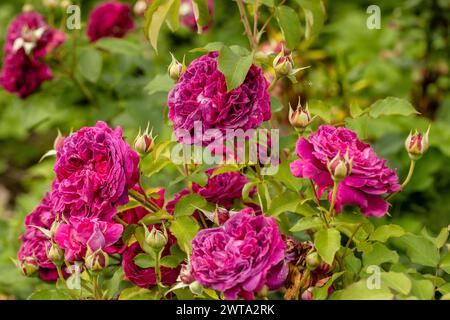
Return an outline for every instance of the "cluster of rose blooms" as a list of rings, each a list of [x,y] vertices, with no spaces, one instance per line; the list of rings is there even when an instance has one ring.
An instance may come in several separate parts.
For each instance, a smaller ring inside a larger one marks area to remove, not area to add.
[[[53,79],[53,73],[49,66],[43,59],[49,56],[54,50],[65,42],[66,38],[65,33],[47,24],[44,17],[33,9],[26,6],[23,13],[17,16],[8,28],[4,49],[3,67],[0,73],[0,85],[6,90],[20,97],[25,98],[36,91],[44,81]],[[91,43],[105,37],[112,37],[121,38],[128,32],[134,29],[135,25],[132,18],[131,5],[114,1],[106,1],[98,5],[90,12],[87,24],[87,30],[86,35]],[[197,30],[193,7],[191,0],[182,0],[180,7],[180,23],[188,29]],[[151,1],[138,0],[134,7],[134,14],[142,16]],[[213,3],[209,0],[209,9],[212,18],[213,10]],[[47,1],[50,7],[56,6],[56,1]],[[62,10],[70,4],[65,1],[61,3]]]
[[[214,168],[206,171],[209,181],[203,186],[193,183],[166,202],[163,186],[149,198],[140,186],[139,161],[152,150],[153,142],[146,132],[135,140],[136,153],[125,141],[120,128],[110,129],[105,122],[99,122],[93,127],[85,127],[67,137],[59,139],[55,145],[56,152],[55,177],[51,188],[37,208],[25,218],[26,227],[18,257],[21,268],[26,275],[37,274],[45,281],[55,281],[60,277],[68,277],[73,271],[71,267],[75,263],[94,273],[108,267],[110,254],[120,258],[126,279],[143,288],[151,288],[157,284],[158,276],[155,267],[144,268],[135,264],[135,257],[145,251],[138,241],[123,241],[124,226],[141,223],[142,219],[161,208],[172,215],[176,204],[184,195],[197,194],[218,207],[214,213],[207,213],[197,210],[192,217],[204,226],[191,242],[192,252],[188,259],[175,267],[160,267],[161,281],[164,285],[173,285],[178,279],[187,285],[194,283],[222,292],[227,299],[243,298],[250,299],[256,294],[270,290],[284,290],[286,298],[295,298],[300,289],[296,280],[304,270],[309,270],[301,288],[303,299],[312,299],[312,287],[324,284],[333,273],[335,266],[326,264],[320,258],[311,242],[298,243],[292,238],[282,235],[274,218],[265,216],[261,206],[243,201],[242,192],[248,181],[242,172],[229,172],[213,175]],[[334,200],[336,212],[342,212],[344,204],[356,206],[367,216],[383,216],[389,210],[384,195],[400,191],[401,187],[396,172],[388,167],[385,160],[379,158],[370,145],[360,141],[354,131],[323,124],[307,138],[300,137],[295,148],[299,158],[290,164],[292,174],[296,177],[312,180],[317,188],[317,197],[325,195],[332,201],[334,182],[339,181]],[[195,60],[186,68],[178,68],[177,82],[168,95],[168,112],[175,131],[180,128],[192,133],[195,121],[200,121],[205,129],[230,130],[257,128],[271,117],[268,83],[260,67],[252,65],[242,85],[228,92],[224,75],[217,68],[218,52],[211,52]],[[151,246],[160,246],[162,256],[167,256],[177,240],[165,227],[166,221],[148,225],[145,240]],[[423,152],[427,145],[427,136],[417,134],[409,137],[406,146],[411,155]],[[290,115],[291,122],[297,129],[304,129],[312,120],[307,110],[300,107]],[[118,212],[118,207],[128,202],[130,193],[141,194],[155,211],[143,206]],[[204,143],[193,138],[179,143]],[[256,190],[251,190],[250,197],[255,196]],[[36,55],[39,47],[31,51]]]

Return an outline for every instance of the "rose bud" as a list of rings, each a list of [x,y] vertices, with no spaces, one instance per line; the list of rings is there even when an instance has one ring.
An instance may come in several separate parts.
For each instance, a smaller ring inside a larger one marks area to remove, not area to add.
[[[168,71],[170,78],[174,80],[174,81],[178,81],[178,80],[186,69],[186,67],[176,59],[172,53],[171,54],[172,60],[169,66],[168,67]]]
[[[56,264],[62,262],[64,258],[64,255],[62,250],[56,243],[52,242],[52,244],[50,248],[47,253],[47,256],[49,260]]]
[[[185,284],[190,284],[195,281],[195,279],[192,275],[191,271],[191,267],[189,263],[187,264],[183,264],[181,267],[180,273],[179,276],[179,280]]]
[[[43,0],[42,3],[45,7],[50,8],[54,8],[58,5],[58,1],[56,0]]]
[[[142,16],[144,15],[146,10],[147,10],[147,5],[146,1],[142,0],[138,0],[135,4],[133,8],[133,10],[136,16]]]
[[[317,252],[312,252],[307,255],[305,260],[306,260],[307,267],[311,270],[313,270],[320,266],[321,262],[321,258],[319,256]]]
[[[190,291],[195,294],[200,295],[201,295],[203,291],[203,287],[201,283],[197,281],[193,281],[189,286]]]
[[[144,157],[152,151],[154,147],[154,139],[152,135],[152,132],[148,133],[148,126],[144,133],[139,132],[134,142],[134,147],[138,154],[142,157]]]
[[[274,68],[277,75],[277,76],[282,77],[288,76],[292,74],[293,68],[292,54],[286,55],[283,49],[280,52],[275,58],[273,62],[273,68]]]
[[[58,134],[54,141],[53,147],[56,151],[60,149],[63,145],[64,143],[65,135],[64,137],[58,129]]]
[[[419,133],[418,134],[417,129],[413,135],[411,131],[405,142],[405,147],[411,160],[417,160],[421,158],[424,153],[428,150],[429,146],[429,134],[430,128],[429,126],[425,134]]]
[[[218,225],[222,225],[225,221],[227,221],[230,216],[230,215],[227,209],[223,208],[217,206],[214,212],[206,211],[203,212],[203,213],[209,220]]]
[[[342,159],[339,152],[338,153],[331,161],[327,161],[327,167],[334,181],[340,181],[344,179],[346,177],[351,174],[352,169],[352,165],[353,159],[349,159],[348,150],[347,151],[345,155]]]
[[[291,124],[297,131],[302,132],[310,125],[315,118],[317,116],[315,116],[311,118],[311,116],[308,109],[308,105],[305,106],[307,107],[302,107],[299,100],[297,107],[296,106],[295,112],[289,104],[289,120]]]
[[[65,10],[66,9],[72,4],[71,1],[67,0],[63,0],[62,2],[61,0],[60,7]]]
[[[22,12],[30,12],[34,10],[34,9],[33,5],[26,3],[28,4],[24,4],[22,8]]]
[[[93,252],[88,248],[85,259],[85,265],[87,269],[94,272],[103,270],[103,269],[107,267],[109,263],[109,258],[108,254],[101,249],[97,250],[98,251]]]
[[[301,298],[303,300],[313,300],[313,293],[312,293],[314,288],[313,287],[309,287],[307,290],[302,293]]]
[[[150,232],[146,227],[145,230],[146,230],[145,235],[145,242],[153,249],[157,251],[159,251],[164,248],[168,241],[168,239],[166,235],[155,227],[153,227]]]
[[[19,266],[21,270],[24,275],[30,277],[34,275],[38,271],[39,267],[36,262],[35,258],[31,257],[25,257],[22,261],[21,259]]]

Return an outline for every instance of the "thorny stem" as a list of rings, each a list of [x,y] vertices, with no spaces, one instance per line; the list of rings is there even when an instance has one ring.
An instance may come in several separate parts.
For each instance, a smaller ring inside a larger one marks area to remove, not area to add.
[[[329,212],[330,217],[333,217],[334,214],[334,210],[336,199],[338,188],[339,183],[336,181],[334,181],[334,183],[332,193],[332,197]]]
[[[243,0],[236,0],[239,9],[241,21],[243,23],[244,27],[244,31],[248,38],[252,49],[256,49],[256,43],[252,33],[248,17],[247,16],[245,5],[244,6]]]
[[[356,227],[354,231],[351,235],[347,241],[344,249],[342,255],[342,259],[344,259],[346,255],[346,253],[348,249],[351,242],[359,229],[364,223],[365,222],[361,223]]]
[[[160,210],[159,209],[156,205],[151,202],[146,202],[144,196],[140,194],[140,193],[133,189],[129,189],[128,193],[130,197],[142,204],[146,209],[153,213],[154,213]]]
[[[267,19],[256,36],[256,42],[258,43],[263,34],[265,29],[269,24],[272,19],[275,15],[276,11],[274,9],[271,14]],[[284,4],[286,0],[284,0],[280,2],[278,6],[280,6]]]
[[[65,281],[62,271],[61,264],[59,263],[55,263],[55,264],[57,271],[58,276],[60,280],[64,283],[65,283]]]
[[[278,80],[278,76],[277,78],[276,74],[269,86],[268,89],[269,92],[274,88]]]

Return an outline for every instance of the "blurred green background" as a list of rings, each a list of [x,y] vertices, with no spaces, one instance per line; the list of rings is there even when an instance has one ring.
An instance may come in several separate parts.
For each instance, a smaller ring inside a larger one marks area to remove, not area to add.
[[[300,74],[298,83],[292,86],[282,83],[278,97],[285,107],[274,115],[274,123],[281,128],[290,126],[287,120],[287,101],[295,104],[299,94],[303,100],[326,110],[335,124],[345,123],[373,145],[379,155],[388,159],[390,166],[398,168],[399,177],[405,177],[409,164],[408,156],[404,151],[404,141],[410,130],[416,128],[424,132],[431,122],[431,149],[418,163],[415,175],[407,190],[395,198],[391,216],[383,218],[416,233],[425,227],[434,233],[450,223],[450,106],[449,40],[450,6],[447,0],[369,1],[325,1],[327,17],[319,35],[312,40],[303,40],[295,55],[297,64],[311,67]],[[26,298],[34,286],[43,284],[22,276],[12,262],[20,245],[18,238],[23,229],[23,219],[39,202],[44,193],[50,189],[54,157],[38,162],[42,155],[52,147],[58,128],[64,135],[83,126],[90,126],[103,119],[113,126],[122,126],[126,137],[131,143],[139,128],[150,122],[161,139],[170,138],[171,130],[166,118],[166,93],[149,94],[144,88],[156,75],[165,73],[170,60],[169,50],[181,60],[185,53],[187,63],[199,55],[187,52],[192,49],[214,41],[247,46],[235,4],[230,0],[215,0],[215,22],[210,31],[202,36],[187,30],[180,30],[172,35],[165,26],[160,36],[158,56],[144,39],[141,30],[143,18],[134,16],[138,28],[126,38],[131,47],[124,52],[101,53],[102,68],[99,80],[94,83],[84,79],[79,70],[80,58],[89,46],[85,36],[87,12],[99,1],[81,1],[82,27],[77,37],[77,60],[72,62],[74,31],[66,30],[69,38],[59,51],[61,57],[48,59],[55,75],[54,81],[45,83],[38,92],[23,101],[0,88],[0,298]],[[354,107],[366,108],[374,102],[389,95],[408,99],[421,114],[413,119],[388,116],[368,121],[362,117],[355,121],[349,117]],[[62,9],[47,9],[40,1],[20,1],[2,1],[0,5],[0,43],[2,47],[8,25],[25,3],[32,4],[34,8],[59,25],[62,17]],[[75,68],[79,80],[93,96],[90,101],[80,89],[60,73],[60,64],[68,64]],[[367,6],[377,4],[381,10],[381,28],[372,30],[366,28]],[[157,176],[147,183],[155,186],[167,184],[177,172],[170,172]],[[280,35],[276,27],[270,27],[263,41],[279,39]],[[292,148],[292,139],[286,138],[286,142]]]

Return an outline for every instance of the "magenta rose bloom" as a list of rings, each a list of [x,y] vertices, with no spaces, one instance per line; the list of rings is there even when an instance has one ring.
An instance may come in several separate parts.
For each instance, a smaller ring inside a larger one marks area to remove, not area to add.
[[[212,52],[195,60],[190,64],[168,96],[169,118],[173,123],[176,137],[181,143],[208,145],[212,140],[216,140],[217,133],[208,132],[204,133],[198,131],[205,131],[209,129],[218,129],[223,136],[228,130],[257,128],[263,121],[269,120],[271,116],[270,101],[268,91],[268,83],[259,67],[252,65],[242,85],[227,93],[225,77],[217,68],[218,52]],[[197,122],[200,127],[194,133],[194,126]]]
[[[9,26],[4,48],[5,56],[2,69],[0,75],[0,85],[9,92],[17,94],[19,97],[24,98],[36,91],[44,81],[53,79],[53,73],[48,66],[40,61],[40,59],[50,53],[65,41],[65,34],[55,29],[50,28],[45,22],[44,17],[35,12],[21,13]]]
[[[198,32],[198,26],[195,18],[192,0],[181,0],[179,12],[180,22],[185,28],[193,30]],[[207,25],[203,27],[203,31],[207,31],[211,26],[213,22],[214,16],[214,4],[213,0],[208,0],[208,9],[210,18]]]
[[[28,227],[33,226],[37,226],[46,229],[50,229],[52,225],[55,220],[56,215],[53,209],[54,202],[51,193],[46,193],[40,204],[29,214],[25,217],[25,225]]]
[[[98,5],[92,10],[89,16],[87,26],[87,35],[90,41],[94,42],[99,39],[105,37],[112,37],[121,38],[130,30],[134,29],[134,23],[131,16],[131,8],[129,4],[112,1],[105,2]]]
[[[254,293],[260,291],[265,284],[272,290],[279,288],[284,282],[287,276],[287,266],[284,261],[285,255],[285,246],[275,220],[262,215],[254,216],[245,212],[241,212],[232,216],[223,226],[216,228],[204,229],[199,232],[192,242],[192,254],[190,259],[193,277],[205,287],[209,287],[224,293],[226,299],[235,299],[240,296],[246,299],[252,299]]]
[[[138,242],[135,242],[124,252],[122,262],[123,267],[126,278],[137,286],[144,288],[149,288],[156,285],[156,276],[154,268],[142,268],[136,265],[134,262],[135,257],[139,254],[144,253]],[[170,286],[176,282],[180,272],[181,266],[174,268],[170,268],[162,266],[160,267],[161,274],[161,282],[166,285]],[[168,242],[162,252],[162,257],[170,254],[170,247],[176,243],[175,237],[170,233],[168,233]],[[150,225],[149,230],[154,226]]]
[[[290,167],[294,176],[313,180],[318,187],[319,197],[323,192],[328,191],[328,198],[331,199],[333,181],[327,167],[327,160],[331,160],[339,153],[343,156],[348,149],[350,159],[353,158],[353,166],[350,175],[339,182],[335,206],[337,213],[342,210],[343,205],[357,205],[366,216],[383,216],[388,210],[388,203],[382,198],[383,194],[396,192],[402,190],[395,170],[390,169],[386,164],[386,160],[379,159],[370,145],[359,140],[355,132],[344,128],[338,128],[328,125],[321,125],[317,132],[310,135],[308,139],[302,138],[297,142],[296,151],[300,159],[291,163]]]
[[[109,222],[101,221],[95,218],[71,218],[69,222],[71,224],[62,224],[59,226],[55,235],[55,239],[58,244],[64,251],[65,259],[70,262],[78,261],[83,259],[88,249],[92,252],[95,252],[101,250],[108,252],[108,248],[118,241],[123,231],[123,227],[121,224]]]
[[[69,217],[96,217],[108,221],[115,215],[117,206],[122,205],[128,202],[128,189],[132,188],[137,182],[139,177],[138,168],[139,157],[123,139],[121,128],[111,129],[103,122],[98,122],[95,127],[85,127],[65,138],[63,146],[57,152],[55,168],[56,178],[53,184],[53,190],[55,201],[55,210]]]

